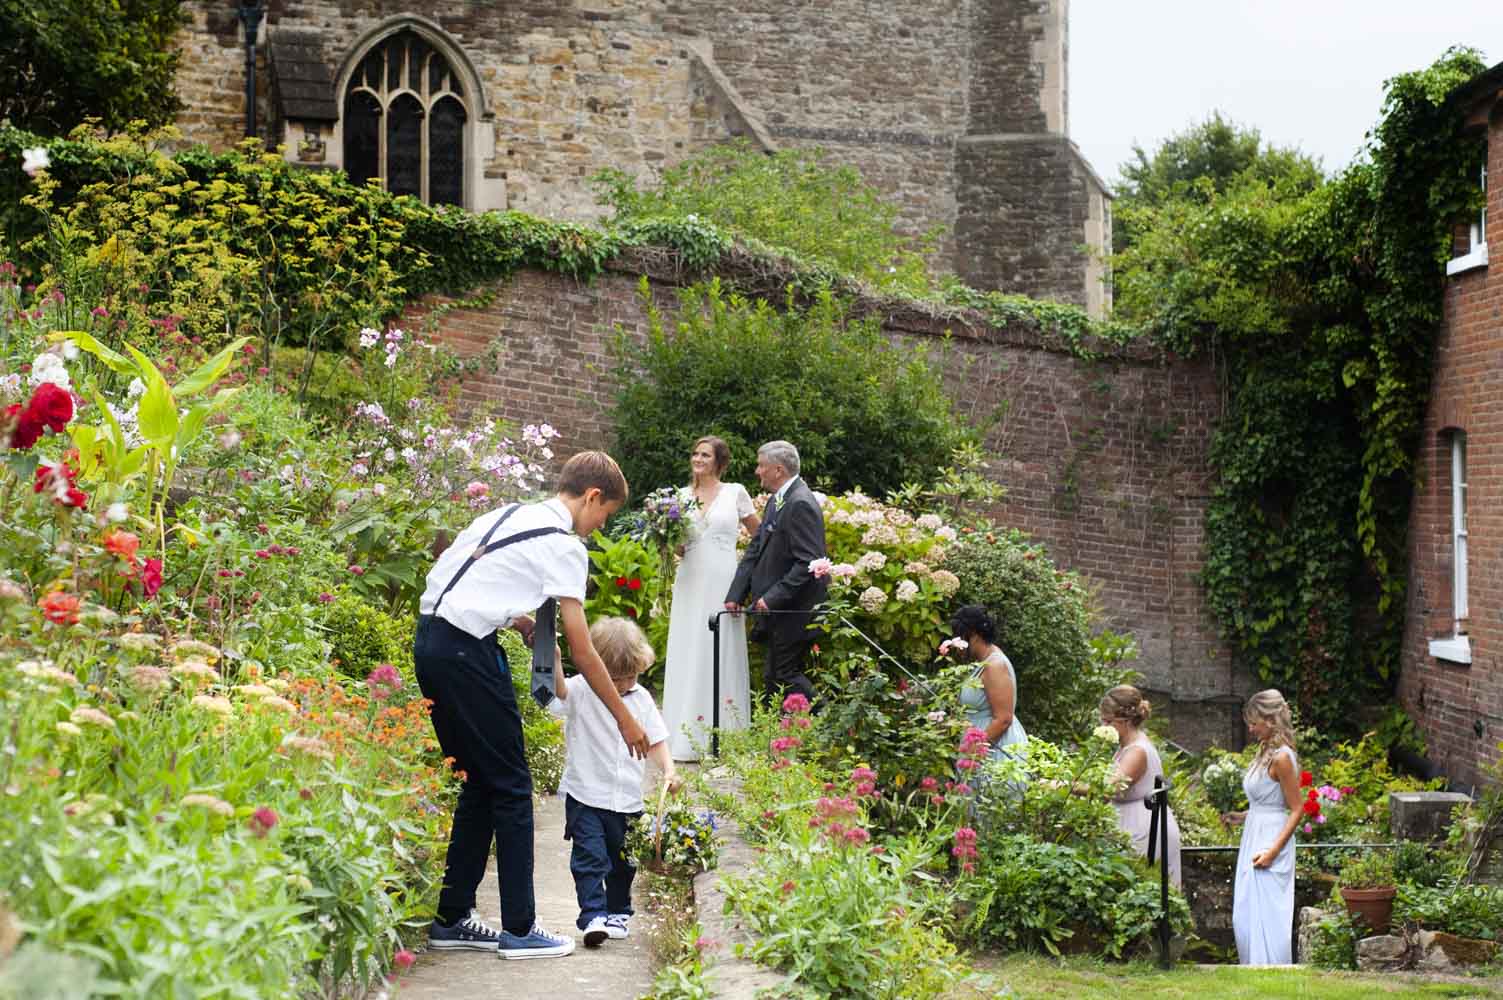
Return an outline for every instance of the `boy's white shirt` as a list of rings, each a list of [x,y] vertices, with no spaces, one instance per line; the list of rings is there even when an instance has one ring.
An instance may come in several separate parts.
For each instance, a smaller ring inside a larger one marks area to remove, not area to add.
[[[642,791],[646,762],[630,754],[614,717],[580,674],[566,679],[567,698],[550,701],[549,711],[565,720],[566,764],[559,791],[586,805],[619,813],[638,813],[644,810]],[[668,738],[667,727],[650,693],[640,685],[635,685],[621,697],[629,711],[646,733],[649,747]]]
[[[520,615],[531,615],[548,597],[584,600],[588,575],[588,557],[582,540],[573,531],[573,515],[557,497],[539,503],[522,505],[497,531],[492,542],[533,528],[558,527],[565,532],[545,535],[517,545],[505,546],[477,560],[444,599],[437,615],[478,639],[508,625]],[[505,509],[505,505],[477,517],[440,556],[428,574],[420,605],[421,614],[433,614],[439,597]]]

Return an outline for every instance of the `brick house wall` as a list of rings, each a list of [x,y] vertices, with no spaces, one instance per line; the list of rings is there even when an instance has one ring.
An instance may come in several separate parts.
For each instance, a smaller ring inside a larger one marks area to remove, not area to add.
[[[962,414],[999,414],[985,442],[992,473],[1008,490],[992,514],[1002,524],[1018,526],[1046,544],[1059,565],[1082,572],[1095,584],[1107,625],[1135,636],[1142,653],[1137,665],[1159,709],[1168,709],[1172,735],[1187,746],[1241,746],[1240,704],[1252,687],[1219,638],[1199,585],[1203,516],[1211,485],[1206,452],[1221,400],[1209,363],[1178,361],[1148,350],[1103,348],[1101,359],[1087,362],[1032,329],[993,329],[970,317],[939,319],[885,303],[881,311],[889,336],[928,348]],[[439,337],[466,357],[501,348],[496,366],[466,379],[460,386],[462,407],[473,410],[490,407],[513,422],[548,421],[563,431],[567,448],[630,448],[613,440],[609,419],[613,341],[619,330],[641,339],[648,326],[637,283],[642,272],[651,274],[650,295],[667,318],[676,310],[675,275],[653,272],[653,261],[625,258],[588,286],[557,275],[524,271],[490,290],[494,297],[484,308],[444,310],[437,319]],[[414,304],[403,322],[415,329],[442,298]],[[700,429],[684,428],[686,448]]]
[[[448,0],[412,5],[396,0],[267,0],[256,74],[261,135],[298,163],[307,138],[309,166],[343,167],[341,76],[388,25],[408,20],[454,64],[466,93],[465,208],[518,210],[546,217],[589,221],[603,214],[587,179],[607,166],[644,178],[711,143],[742,135],[763,148],[821,147],[838,163],[852,165],[899,207],[901,225],[911,234],[938,232],[934,264],[979,286],[1079,304],[1102,316],[1110,302],[1100,258],[1108,249],[1110,195],[1068,139],[1066,115],[1066,0],[824,0],[747,0],[732,6],[655,0],[595,0],[579,4],[523,0],[500,5]],[[242,141],[244,114],[244,38],[233,5],[189,0],[177,89],[186,107],[177,121],[187,140],[223,149]],[[328,91],[319,111],[300,118],[287,96],[296,75],[299,100]],[[278,64],[277,52],[299,54],[295,68]],[[993,156],[1007,161],[1006,169],[984,166]]]
[[[1470,123],[1487,146],[1487,245],[1494,263],[1489,267],[1479,255],[1453,262],[1446,283],[1443,325],[1437,336],[1433,379],[1416,466],[1417,482],[1409,524],[1410,575],[1399,696],[1429,742],[1429,756],[1457,783],[1477,784],[1486,765],[1497,758],[1503,737],[1503,282],[1503,183],[1503,124],[1493,109],[1500,92],[1499,66],[1475,80]],[[1458,626],[1455,617],[1452,448],[1457,433],[1465,435],[1467,618]],[[1455,251],[1459,259],[1469,251],[1468,225],[1462,225]]]

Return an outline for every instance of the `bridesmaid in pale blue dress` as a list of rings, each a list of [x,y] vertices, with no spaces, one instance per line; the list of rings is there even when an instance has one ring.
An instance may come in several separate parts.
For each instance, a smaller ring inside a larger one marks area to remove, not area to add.
[[[956,610],[951,621],[952,633],[967,644],[971,659],[977,664],[969,682],[961,689],[960,702],[971,725],[984,731],[991,748],[988,756],[994,759],[1004,754],[1007,748],[1028,741],[1022,722],[1016,717],[1017,685],[1013,666],[1005,655],[995,644],[995,626],[988,611],[982,605],[969,605]]]
[[[1270,688],[1251,697],[1243,709],[1249,735],[1261,745],[1242,782],[1250,807],[1245,813],[1227,813],[1226,820],[1244,823],[1234,882],[1233,925],[1241,965],[1274,965],[1292,963],[1292,935],[1295,901],[1295,829],[1301,818],[1299,775],[1290,710],[1280,692]]]

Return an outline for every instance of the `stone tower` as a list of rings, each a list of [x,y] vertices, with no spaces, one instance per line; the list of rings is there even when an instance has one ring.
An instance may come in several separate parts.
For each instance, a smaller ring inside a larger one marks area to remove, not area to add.
[[[268,0],[259,40],[258,109],[259,131],[295,162],[382,178],[390,188],[476,210],[507,208],[553,217],[592,219],[601,212],[586,181],[607,165],[645,176],[709,144],[738,135],[765,149],[817,145],[860,171],[901,206],[903,223],[913,232],[942,231],[936,265],[977,286],[1079,304],[1100,315],[1110,303],[1099,258],[1109,250],[1109,194],[1067,135],[1067,0],[747,0],[727,5],[698,0],[434,0],[419,5],[388,0]],[[221,149],[241,139],[244,113],[243,34],[233,5],[192,0],[178,84],[186,108],[179,121],[188,138]]]

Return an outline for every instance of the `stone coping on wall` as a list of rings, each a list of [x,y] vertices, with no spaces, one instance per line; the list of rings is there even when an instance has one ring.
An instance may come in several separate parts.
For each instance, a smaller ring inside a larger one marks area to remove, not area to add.
[[[1074,337],[1046,327],[1043,321],[1021,314],[1018,322],[999,326],[979,310],[878,293],[854,278],[836,277],[833,290],[852,301],[852,315],[863,318],[876,316],[888,332],[933,337],[948,337],[1039,350],[1085,358],[1162,366],[1175,362],[1175,355],[1145,341],[1124,344],[1091,334]],[[605,272],[644,277],[657,284],[681,287],[694,281],[717,277],[741,294],[779,304],[787,300],[790,286],[795,287],[794,302],[807,303],[811,295],[799,292],[804,274],[796,263],[737,243],[724,251],[711,271],[699,272],[685,266],[679,253],[672,248],[651,246],[628,247],[602,265]],[[1080,308],[1066,304],[1039,303],[1070,309]]]

